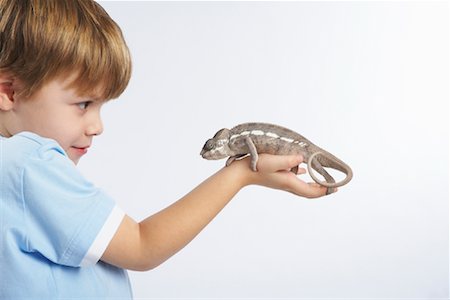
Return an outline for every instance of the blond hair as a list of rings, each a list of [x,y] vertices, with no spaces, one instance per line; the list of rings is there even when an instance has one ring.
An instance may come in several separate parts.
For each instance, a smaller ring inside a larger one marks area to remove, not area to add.
[[[23,89],[20,94],[29,97],[45,84],[60,76],[68,76],[75,73],[75,78],[70,85],[82,96],[89,95],[95,91],[102,100],[116,98],[123,92],[129,81],[131,74],[131,61],[130,54],[119,27],[100,5],[91,0],[0,0],[0,73],[10,74],[20,80],[23,85]]]

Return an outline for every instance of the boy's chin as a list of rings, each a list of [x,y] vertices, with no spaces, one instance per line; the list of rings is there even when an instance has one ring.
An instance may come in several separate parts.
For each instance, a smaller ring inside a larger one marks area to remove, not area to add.
[[[75,157],[70,157],[69,155],[69,158],[76,166],[80,160],[80,157],[74,158]]]

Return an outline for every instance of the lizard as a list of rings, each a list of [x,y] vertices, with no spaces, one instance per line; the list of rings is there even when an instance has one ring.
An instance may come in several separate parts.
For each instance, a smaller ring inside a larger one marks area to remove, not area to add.
[[[306,162],[309,174],[315,182],[323,186],[327,187],[327,195],[333,193],[336,187],[342,186],[348,183],[353,177],[353,171],[347,164],[329,152],[317,146],[303,136],[292,130],[278,125],[266,123],[253,122],[240,124],[230,129],[224,128],[220,130],[211,138],[207,140],[202,149],[200,154],[204,159],[211,160],[216,160],[228,157],[226,164],[228,167],[234,160],[243,158],[250,155],[250,166],[253,171],[257,171],[258,154],[263,153],[281,155],[292,155],[301,154]],[[326,167],[335,169],[346,174],[346,178],[337,183],[332,176],[324,169]],[[311,169],[315,170],[324,177],[325,181],[321,181],[314,173]],[[298,170],[298,166],[290,170],[296,174]]]

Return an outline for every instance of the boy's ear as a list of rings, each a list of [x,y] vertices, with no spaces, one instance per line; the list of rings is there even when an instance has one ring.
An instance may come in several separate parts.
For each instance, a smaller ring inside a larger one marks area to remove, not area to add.
[[[12,109],[14,98],[13,79],[5,76],[2,76],[2,74],[0,74],[0,110],[8,111],[8,110]]]

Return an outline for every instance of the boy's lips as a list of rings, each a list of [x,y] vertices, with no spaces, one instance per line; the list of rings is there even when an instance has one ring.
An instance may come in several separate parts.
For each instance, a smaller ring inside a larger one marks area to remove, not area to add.
[[[77,154],[82,155],[86,154],[88,150],[89,146],[84,147],[80,147],[72,146],[72,147],[75,151]]]

